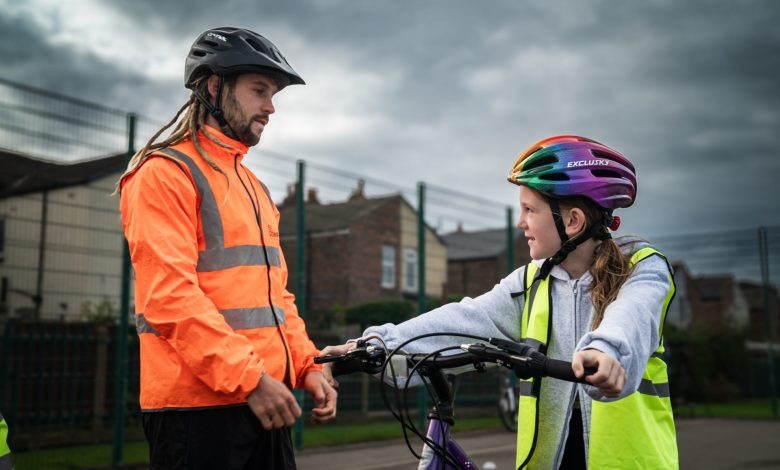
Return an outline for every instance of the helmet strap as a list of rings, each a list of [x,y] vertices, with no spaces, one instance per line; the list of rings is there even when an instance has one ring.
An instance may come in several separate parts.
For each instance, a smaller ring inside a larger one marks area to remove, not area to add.
[[[560,208],[557,200],[553,198],[547,198],[552,213],[553,219],[555,223],[557,231],[562,243],[566,243],[569,238],[566,233],[565,228],[562,217]]]
[[[238,139],[237,135],[230,126],[225,117],[222,109],[221,102],[224,85],[224,75],[218,75],[219,80],[214,105],[196,89],[193,89],[193,92],[198,99],[206,109],[214,118],[217,122],[224,133],[233,138]]]
[[[557,201],[550,199],[550,204],[559,234],[561,236],[562,244],[561,248],[551,257],[544,262],[540,270],[540,274],[541,278],[545,278],[549,273],[554,265],[562,263],[570,253],[587,240],[593,238],[600,240],[608,240],[612,238],[608,228],[613,222],[612,211],[605,211],[603,219],[600,221],[587,227],[583,232],[573,238],[569,238],[564,231],[562,219]]]

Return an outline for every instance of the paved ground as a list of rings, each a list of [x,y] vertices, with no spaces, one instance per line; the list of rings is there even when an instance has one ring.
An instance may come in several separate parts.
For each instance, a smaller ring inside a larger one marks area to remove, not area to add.
[[[780,469],[780,421],[731,420],[713,419],[687,419],[676,421],[680,456],[681,469],[748,470]],[[403,442],[382,441],[372,443],[304,450],[299,453],[297,458],[299,470],[376,470],[415,469],[417,463]],[[493,431],[458,434],[457,440],[483,470],[492,468],[497,470],[514,469],[515,439],[510,433]]]

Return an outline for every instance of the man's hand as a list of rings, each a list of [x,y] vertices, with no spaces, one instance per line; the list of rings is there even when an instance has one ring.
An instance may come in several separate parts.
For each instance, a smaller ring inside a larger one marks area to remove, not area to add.
[[[598,370],[592,375],[586,377],[586,381],[598,388],[601,393],[607,397],[614,398],[618,397],[622,391],[626,381],[626,375],[624,370],[620,364],[614,357],[595,349],[587,349],[574,353],[572,360],[572,370],[579,379],[583,376],[585,367],[594,367]]]
[[[319,371],[312,370],[305,375],[302,388],[310,394],[313,400],[315,405],[312,411],[312,422],[319,424],[324,424],[334,419],[336,415],[336,406],[337,392],[328,382],[324,374]]]
[[[327,346],[320,352],[319,356],[336,355],[343,355],[355,348],[358,344],[354,341],[352,341],[342,345],[332,346]],[[332,363],[325,363],[323,369],[323,373],[328,383],[335,388],[338,388],[339,384],[332,375]]]
[[[266,374],[264,374],[261,378],[256,388],[248,397],[248,403],[251,409],[260,421],[264,429],[269,430],[275,428],[290,427],[301,414],[301,410],[289,389],[281,382]]]

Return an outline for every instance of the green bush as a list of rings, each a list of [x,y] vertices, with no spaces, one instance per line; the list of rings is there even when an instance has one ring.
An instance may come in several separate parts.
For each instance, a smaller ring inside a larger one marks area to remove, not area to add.
[[[329,310],[308,311],[305,315],[305,322],[308,330],[315,331],[331,330],[336,327],[345,325],[345,310],[339,305],[335,305]]]
[[[81,316],[84,321],[98,325],[111,325],[116,324],[119,317],[119,311],[114,301],[108,299],[104,299],[95,305],[92,301],[86,301],[81,304]]]
[[[734,329],[724,324],[695,326],[686,330],[678,330],[668,324],[665,329],[665,343],[668,352],[667,359],[669,370],[672,399],[676,402],[719,402],[733,400],[747,395],[750,381],[749,354],[745,346],[746,336],[743,332]]]
[[[359,324],[362,329],[374,325],[380,325],[386,323],[392,323],[397,324],[416,316],[416,306],[412,303],[408,301],[378,301],[358,305],[348,308],[345,313],[345,320],[347,324]]]

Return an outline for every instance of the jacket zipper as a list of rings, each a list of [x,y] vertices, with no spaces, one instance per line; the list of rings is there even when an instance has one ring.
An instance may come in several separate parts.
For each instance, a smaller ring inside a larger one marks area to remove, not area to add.
[[[271,295],[272,285],[270,273],[271,269],[269,258],[265,241],[260,212],[260,204],[259,197],[256,205],[238,170],[237,162],[239,154],[234,155],[234,170],[246,193],[249,198],[254,210],[255,219],[260,233],[261,241],[261,245],[264,252],[267,271],[268,288],[267,291],[269,307],[271,308],[272,313],[277,330],[285,350],[285,356],[286,360],[284,378],[284,382],[289,389],[293,389],[290,371],[291,367],[290,360],[290,352],[277,316]],[[249,183],[252,187],[253,191],[256,189],[248,177]]]

